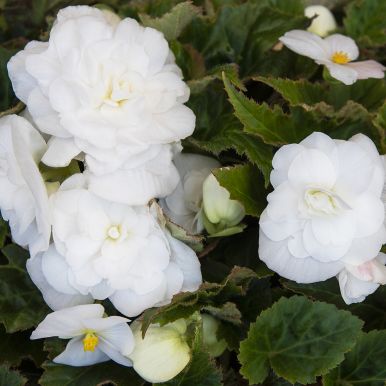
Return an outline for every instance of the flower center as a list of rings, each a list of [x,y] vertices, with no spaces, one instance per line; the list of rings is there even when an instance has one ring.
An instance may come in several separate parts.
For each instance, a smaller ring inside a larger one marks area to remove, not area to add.
[[[341,205],[338,198],[334,196],[334,194],[330,192],[319,189],[308,189],[305,193],[305,201],[310,211],[316,214],[328,214],[326,215],[336,214],[341,209]]]
[[[341,51],[337,51],[331,56],[331,60],[335,63],[340,64],[345,64],[349,62],[351,62],[347,53]]]
[[[108,229],[107,234],[107,236],[112,239],[115,240],[119,239],[121,235],[121,231],[119,226],[112,226]]]
[[[133,92],[133,88],[132,83],[128,81],[123,79],[116,80],[112,80],[110,81],[105,94],[103,102],[108,105],[115,107],[119,107],[131,97]]]
[[[85,336],[83,340],[83,343],[84,351],[91,351],[93,352],[98,344],[99,340],[98,336],[93,332],[88,332]]]

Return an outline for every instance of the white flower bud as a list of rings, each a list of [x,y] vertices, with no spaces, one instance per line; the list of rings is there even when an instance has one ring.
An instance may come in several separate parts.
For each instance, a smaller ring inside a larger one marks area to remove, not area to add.
[[[147,381],[151,383],[156,383],[165,382],[173,378],[183,370],[190,361],[190,349],[185,339],[185,334],[187,326],[185,320],[180,319],[161,327],[157,324],[150,325],[144,338],[142,340],[141,324],[135,321],[131,326],[135,340],[135,346],[134,350],[129,356],[133,363],[133,367],[138,374]]]
[[[224,229],[235,226],[242,220],[245,215],[244,207],[236,200],[230,200],[230,193],[225,188],[221,187],[214,175],[210,174],[203,183],[203,208],[206,216],[209,221],[214,224],[219,224],[222,229]]]
[[[217,339],[217,332],[220,324],[217,319],[212,316],[207,314],[202,314],[203,332],[203,343],[207,350],[213,357],[217,357],[221,355],[227,347],[227,342],[223,339]]]
[[[312,6],[306,7],[304,12],[306,17],[311,18],[315,17],[312,22],[308,30],[308,31],[323,37],[327,36],[331,32],[335,30],[337,26],[335,19],[333,15],[329,9],[321,5],[316,5]]]

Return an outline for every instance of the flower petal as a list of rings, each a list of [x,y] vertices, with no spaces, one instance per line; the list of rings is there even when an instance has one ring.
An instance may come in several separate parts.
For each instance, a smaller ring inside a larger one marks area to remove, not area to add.
[[[271,240],[260,229],[259,244],[259,258],[266,263],[268,267],[287,279],[294,280],[299,283],[311,283],[326,280],[334,276],[343,268],[343,264],[338,261],[325,263],[317,261],[311,257],[303,258],[296,258],[289,252],[288,245],[288,240],[284,240],[279,242],[275,242]]]
[[[83,335],[84,326],[83,323],[83,319],[88,318],[101,318],[104,312],[103,306],[98,304],[90,304],[86,305],[82,305],[68,308],[50,313],[46,317],[33,332],[30,339],[37,339],[58,336],[59,338],[66,339],[76,336]]]
[[[83,295],[79,294],[75,295],[70,295],[58,292],[49,284],[47,280],[43,274],[41,266],[41,253],[32,259],[27,259],[27,270],[32,280],[41,292],[44,300],[50,308],[54,310],[58,310],[78,305],[85,304],[93,303],[93,298],[88,295]]]
[[[129,317],[133,317],[138,315],[146,309],[155,306],[159,302],[163,301],[165,297],[167,286],[164,280],[161,285],[150,292],[146,294],[140,295],[131,290],[121,290],[117,291],[109,298],[117,310],[123,314]]]
[[[357,79],[366,79],[371,78],[384,79],[384,72],[386,69],[386,67],[379,63],[373,60],[368,60],[366,61],[362,61],[345,64],[350,68],[356,71],[357,75]]]
[[[132,365],[133,365],[131,360],[126,357],[128,356],[123,355],[116,349],[107,342],[101,337],[98,345],[100,350],[104,353],[111,359],[117,363],[124,366],[128,367],[132,367]]]
[[[76,157],[81,151],[75,144],[72,139],[66,138],[55,137],[51,137],[48,143],[48,149],[42,158],[42,162],[52,167],[63,167],[68,166],[72,159]]]
[[[299,186],[304,188],[304,186],[321,187],[327,189],[331,189],[336,180],[336,170],[330,158],[324,153],[318,150],[312,149],[302,151],[295,159],[294,159],[288,171],[288,178],[290,183],[294,186]]]
[[[323,63],[321,61],[321,64],[325,64],[329,71],[331,76],[336,79],[340,81],[346,85],[351,85],[355,83],[358,78],[358,73],[353,69],[345,65],[336,64],[331,62],[327,62]]]
[[[325,43],[322,38],[310,32],[301,30],[293,30],[288,32],[283,36],[279,39],[283,44],[293,51],[301,55],[309,57],[315,60],[324,59],[328,59],[328,47]]]
[[[329,52],[329,59],[335,53],[340,52],[344,53],[348,55],[350,61],[356,60],[359,55],[359,51],[358,47],[353,39],[349,37],[339,34],[333,34],[323,39],[327,45]]]
[[[71,366],[80,367],[84,366],[88,366],[110,360],[109,356],[103,352],[100,348],[96,347],[94,351],[85,351],[82,343],[83,336],[71,339],[67,345],[65,351],[58,356],[53,359],[54,362]]]

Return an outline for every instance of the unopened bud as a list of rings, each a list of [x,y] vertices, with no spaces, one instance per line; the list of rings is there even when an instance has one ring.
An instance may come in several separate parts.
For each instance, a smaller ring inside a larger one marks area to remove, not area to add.
[[[224,351],[227,347],[227,342],[223,339],[218,339],[217,337],[218,329],[220,325],[219,321],[212,316],[207,314],[202,314],[203,332],[203,343],[206,348],[210,354],[214,357],[220,356]]]
[[[173,378],[183,370],[189,362],[191,356],[190,349],[186,341],[185,336],[187,325],[185,320],[181,319],[176,321],[162,326],[155,324],[150,325],[144,338],[142,338],[141,324],[135,321],[131,326],[135,340],[135,347],[129,358],[132,360],[134,369],[142,378],[151,383],[155,383],[166,382]]]
[[[221,186],[213,174],[210,174],[203,183],[203,209],[206,217],[210,223],[218,225],[217,231],[233,227],[240,223],[245,215],[244,207],[236,200],[230,199],[230,194],[227,189]]]
[[[311,18],[317,16],[313,20],[308,30],[308,31],[323,37],[327,36],[330,32],[334,31],[337,27],[335,19],[333,15],[329,9],[323,6],[319,5],[312,6],[306,7],[304,12],[306,17]]]

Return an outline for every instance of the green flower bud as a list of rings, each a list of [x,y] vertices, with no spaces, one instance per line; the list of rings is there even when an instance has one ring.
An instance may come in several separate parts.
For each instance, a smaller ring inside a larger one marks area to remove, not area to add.
[[[242,220],[245,215],[244,207],[236,200],[230,199],[230,193],[225,188],[221,187],[214,175],[210,174],[205,180],[203,186],[203,210],[206,218],[214,227],[206,226],[209,233],[213,233],[214,228],[217,233],[229,228],[235,227]]]
[[[217,357],[221,355],[227,347],[227,342],[223,339],[218,340],[217,335],[218,329],[220,324],[219,321],[212,316],[207,314],[202,314],[203,332],[203,343],[208,351],[213,357]]]

